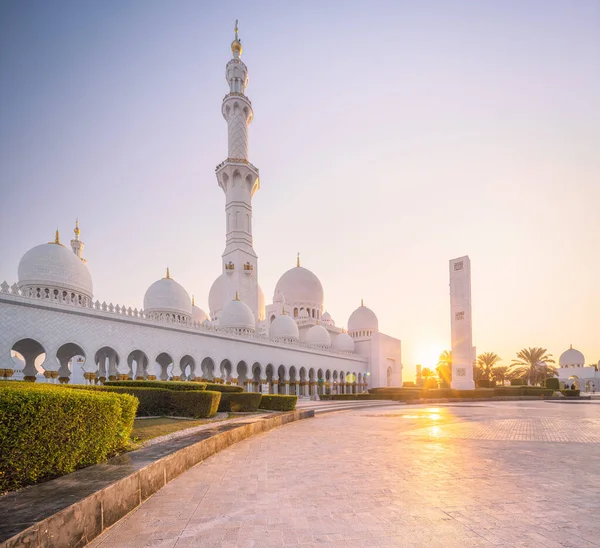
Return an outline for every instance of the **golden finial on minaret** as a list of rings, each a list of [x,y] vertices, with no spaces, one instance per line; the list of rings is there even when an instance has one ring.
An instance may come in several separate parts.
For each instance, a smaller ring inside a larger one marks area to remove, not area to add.
[[[239,297],[238,291],[236,291],[235,299],[234,300],[238,301],[240,300]]]
[[[192,295],[192,306],[195,306],[194,295]]]
[[[297,256],[297,267],[300,267],[300,254],[298,251]]]
[[[171,279],[170,275],[170,271],[168,266],[166,269],[166,275],[165,279]]]
[[[238,21],[236,18],[234,30],[235,32],[235,36],[234,40],[231,45],[231,49],[234,56],[241,56],[242,52],[242,45],[240,39],[239,41],[238,32]]]
[[[284,305],[283,307],[282,305],[282,309],[281,314],[284,315],[285,315]]]
[[[74,234],[77,236],[75,237],[79,237],[80,233],[80,231],[78,221],[78,217],[76,220],[75,230],[74,228]]]
[[[48,242],[51,243],[57,244],[61,245],[60,242],[59,230],[57,229],[56,228],[55,237],[55,238],[53,242]]]
[[[361,300],[361,307],[364,307],[364,303],[362,297]]]

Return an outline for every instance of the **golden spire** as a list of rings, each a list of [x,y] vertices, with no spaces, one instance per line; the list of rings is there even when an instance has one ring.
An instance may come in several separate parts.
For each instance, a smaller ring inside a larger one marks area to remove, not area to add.
[[[192,295],[192,306],[195,306],[194,295]]]
[[[282,305],[282,309],[281,314],[284,315],[285,315],[284,305],[283,307]]]
[[[234,300],[238,301],[240,300],[239,297],[238,291],[236,291],[235,299]]]
[[[234,30],[235,32],[235,36],[234,40],[231,44],[231,48],[232,52],[234,54],[234,58],[235,57],[237,53],[237,57],[241,56],[242,52],[242,45],[240,39],[239,41],[238,32],[238,20],[236,19]]]
[[[300,267],[300,254],[298,251],[297,256],[297,267]]]
[[[51,243],[61,245],[62,245],[60,242],[59,230],[57,229],[55,233],[55,238],[53,242],[48,242]]]
[[[80,231],[78,221],[78,217],[76,220],[76,223],[74,231],[75,235],[78,236],[80,235]]]
[[[361,307],[364,307],[364,303],[362,297],[361,300]]]
[[[166,275],[165,279],[171,279],[170,275],[170,271],[168,266],[166,269]]]

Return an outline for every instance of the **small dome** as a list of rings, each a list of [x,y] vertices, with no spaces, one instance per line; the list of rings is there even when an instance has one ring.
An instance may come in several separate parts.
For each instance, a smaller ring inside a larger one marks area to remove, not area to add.
[[[196,322],[202,323],[207,320],[211,321],[210,320],[210,318],[206,312],[200,308],[194,305],[192,305],[192,320]]]
[[[361,306],[352,313],[348,321],[348,331],[367,330],[378,331],[378,321],[377,317],[373,311],[366,307],[361,302]]]
[[[285,303],[285,296],[278,290],[276,290],[273,300],[273,303],[281,304]]]
[[[215,318],[216,313],[220,312],[223,306],[223,295],[226,282],[226,276],[223,272],[213,283],[209,292],[209,296],[208,298],[210,315]]]
[[[330,314],[328,313],[330,312],[326,312],[322,315],[321,319],[322,323],[333,326],[335,323]]]
[[[153,283],[146,292],[144,298],[144,309],[146,313],[159,312],[178,314],[182,314],[191,317],[192,313],[192,307],[190,297],[185,289],[177,282],[168,276]]]
[[[38,245],[25,253],[18,266],[18,283],[19,287],[28,286],[43,285],[79,292],[91,298],[93,294],[93,286],[91,276],[85,263],[80,259],[69,249],[58,243],[58,232],[57,234],[57,243],[50,243]]]
[[[322,307],[324,300],[324,294],[322,285],[318,278],[310,270],[297,266],[284,273],[276,284],[275,293],[279,292],[285,295],[286,303],[290,305],[308,303]]]
[[[575,349],[571,348],[562,353],[559,359],[559,366],[564,367],[576,365],[579,366],[584,366],[585,362],[584,355],[579,351]]]
[[[310,345],[326,347],[331,347],[331,339],[329,334],[327,330],[321,325],[315,325],[310,328],[307,333],[306,342]]]
[[[219,317],[219,326],[221,327],[235,329],[242,329],[254,331],[256,322],[253,314],[250,308],[244,303],[238,299],[234,299],[225,305]]]
[[[299,340],[299,331],[296,322],[288,315],[283,314],[276,317],[271,324],[269,328],[269,337],[272,339],[288,339]]]
[[[355,348],[354,341],[347,333],[343,332],[334,337],[333,340],[332,345],[335,349],[346,352],[354,352]]]

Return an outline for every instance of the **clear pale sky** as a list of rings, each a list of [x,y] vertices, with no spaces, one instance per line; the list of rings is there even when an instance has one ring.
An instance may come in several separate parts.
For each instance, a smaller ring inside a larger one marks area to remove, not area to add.
[[[415,363],[434,367],[438,353],[449,346],[448,259],[468,254],[472,262],[474,340],[478,350],[499,352],[507,364],[523,346],[544,346],[557,357],[571,343],[584,353],[587,363],[600,360],[600,4],[596,1],[437,1],[343,2],[313,1],[297,2],[115,1],[3,1],[0,5],[0,153],[1,227],[0,279],[16,282],[18,261],[27,249],[50,240],[57,225],[64,241],[69,240],[78,215],[97,299],[140,308],[146,288],[170,267],[172,274],[205,309],[210,285],[219,274],[225,235],[224,196],[216,181],[213,168],[227,156],[226,124],[220,113],[234,20],[238,17],[255,116],[250,132],[250,160],[261,169],[261,188],[254,198],[254,234],[261,286],[270,302],[278,276],[294,265],[296,256],[323,281],[326,308],[341,326],[362,299],[378,314],[381,330],[402,339],[406,380],[413,377]]]

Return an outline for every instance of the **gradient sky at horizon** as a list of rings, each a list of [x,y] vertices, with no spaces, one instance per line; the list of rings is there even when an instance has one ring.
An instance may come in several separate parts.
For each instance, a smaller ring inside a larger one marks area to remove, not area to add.
[[[0,280],[16,281],[19,258],[30,248],[51,239],[57,226],[67,241],[78,216],[97,299],[140,308],[146,287],[164,275],[165,266],[204,309],[211,284],[220,273],[225,234],[224,196],[214,177],[214,167],[227,156],[227,133],[219,108],[227,89],[224,73],[235,21],[238,17],[255,117],[250,129],[250,161],[261,170],[261,188],[254,198],[254,236],[261,284],[269,303],[278,277],[294,264],[298,250],[303,264],[321,278],[325,291],[325,307],[342,326],[361,299],[378,314],[382,331],[402,339],[406,381],[413,377],[415,363],[434,367],[438,353],[449,346],[448,259],[468,254],[472,261],[474,340],[479,352],[496,351],[508,362],[524,346],[545,346],[556,357],[571,344],[583,352],[588,363],[600,361],[600,3],[596,1],[437,1],[343,2],[268,2],[229,3],[182,1],[5,1],[0,4],[0,189],[2,193]]]

